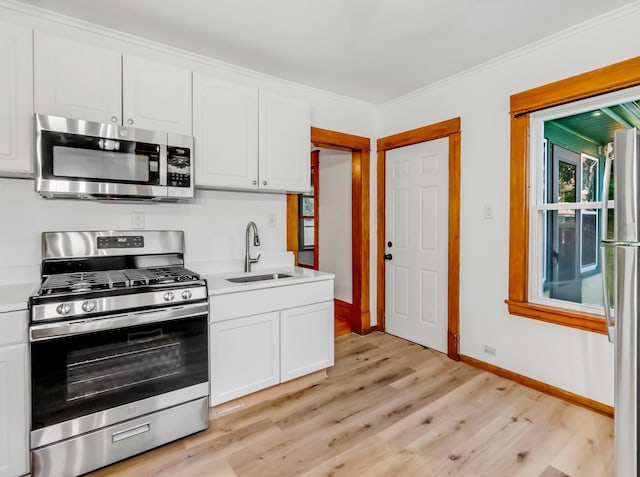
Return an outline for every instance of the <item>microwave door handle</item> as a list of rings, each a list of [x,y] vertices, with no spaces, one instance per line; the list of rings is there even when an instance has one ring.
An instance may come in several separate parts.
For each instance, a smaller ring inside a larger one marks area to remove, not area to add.
[[[159,180],[161,186],[167,186],[168,182],[167,173],[168,175],[167,145],[165,144],[161,144],[159,154]]]

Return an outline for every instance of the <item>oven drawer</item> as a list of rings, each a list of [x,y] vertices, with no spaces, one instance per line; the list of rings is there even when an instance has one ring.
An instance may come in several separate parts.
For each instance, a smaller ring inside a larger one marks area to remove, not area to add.
[[[208,428],[208,398],[204,397],[190,402],[95,431],[48,446],[33,450],[33,477],[67,477],[80,475],[180,438]]]

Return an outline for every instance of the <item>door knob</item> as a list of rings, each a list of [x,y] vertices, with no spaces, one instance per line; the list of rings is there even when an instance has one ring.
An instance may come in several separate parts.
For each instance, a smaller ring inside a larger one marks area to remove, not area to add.
[[[390,254],[385,254],[384,257],[385,260],[392,260],[392,254],[388,253]]]

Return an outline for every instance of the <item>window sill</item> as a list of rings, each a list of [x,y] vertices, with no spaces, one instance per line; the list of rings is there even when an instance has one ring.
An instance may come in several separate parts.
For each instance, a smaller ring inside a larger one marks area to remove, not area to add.
[[[605,321],[601,316],[576,312],[547,306],[511,300],[505,300],[510,314],[535,319],[546,322],[565,326],[591,332],[603,334],[607,333]]]

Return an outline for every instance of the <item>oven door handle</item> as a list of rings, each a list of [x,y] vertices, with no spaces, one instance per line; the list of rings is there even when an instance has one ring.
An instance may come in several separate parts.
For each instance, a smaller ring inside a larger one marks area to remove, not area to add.
[[[33,342],[58,338],[93,332],[102,331],[173,320],[185,319],[204,314],[208,315],[208,303],[204,302],[154,310],[149,310],[108,317],[95,318],[36,325],[30,326],[30,341]]]

